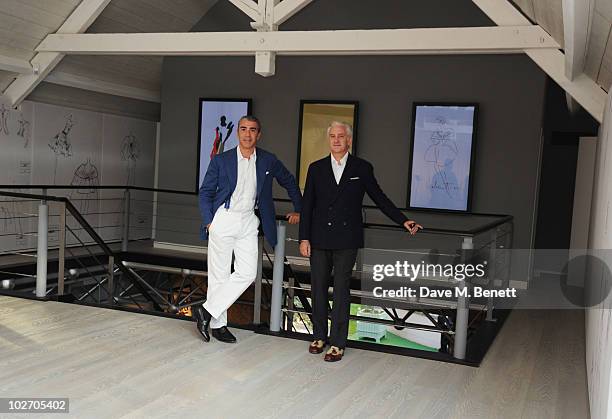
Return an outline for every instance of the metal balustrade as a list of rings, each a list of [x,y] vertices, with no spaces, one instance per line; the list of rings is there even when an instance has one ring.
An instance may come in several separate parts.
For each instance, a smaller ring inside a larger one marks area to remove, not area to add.
[[[199,244],[198,229],[200,218],[195,193],[136,187],[97,187],[96,198],[79,198],[68,186],[0,186],[0,279],[0,291],[28,297],[49,298],[181,317],[190,316],[192,306],[205,301],[207,277],[203,257],[196,268],[157,263],[155,255],[144,261],[130,260],[130,248],[139,241],[152,241],[159,232],[170,233]],[[393,235],[396,243],[406,236],[401,228],[383,223],[376,209],[365,205],[363,212],[366,231],[366,247],[360,251],[354,271],[356,280],[372,279],[371,261],[388,258],[397,259],[413,257],[446,258],[454,263],[467,261],[475,257],[487,260],[490,268],[482,284],[488,287],[506,287],[509,280],[510,261],[504,259],[508,253],[498,251],[512,247],[512,217],[498,216],[483,229],[455,231],[427,226],[418,236],[428,238],[453,237],[459,245],[455,248],[431,250],[399,249],[395,246],[385,246]],[[242,298],[239,303],[252,305],[252,326],[267,327],[270,333],[281,334],[302,331],[310,333],[311,302],[308,260],[297,255],[296,227],[286,225],[283,216],[277,216],[277,246],[269,250],[262,236],[259,241],[258,273],[253,288],[253,300]],[[411,301],[389,298],[376,298],[369,290],[351,289],[352,298],[366,305],[381,307],[387,318],[367,317],[351,314],[351,320],[438,333],[442,336],[442,350],[457,359],[465,359],[467,343],[476,320],[494,321],[494,299],[476,303],[467,297],[445,300],[426,298]],[[451,278],[439,278],[434,285],[468,287],[475,284],[453,282]],[[409,318],[415,313],[423,313],[432,325],[416,324]],[[277,207],[291,210],[288,200],[277,200]],[[13,240],[14,248],[7,247],[6,242]],[[267,311],[271,314],[268,320],[263,314]]]

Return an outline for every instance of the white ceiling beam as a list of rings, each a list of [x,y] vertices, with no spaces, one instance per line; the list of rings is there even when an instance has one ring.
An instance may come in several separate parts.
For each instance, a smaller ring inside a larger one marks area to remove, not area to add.
[[[54,71],[46,77],[44,81],[54,84],[77,88],[107,94],[157,103],[161,102],[160,92],[158,91],[140,88],[92,79],[63,72]]]
[[[4,93],[14,107],[19,105],[32,91],[55,67],[60,62],[64,55],[56,52],[48,53],[39,53],[30,61],[35,73],[21,75],[12,83],[8,87]],[[111,0],[82,0],[73,12],[66,20],[58,30],[57,33],[82,33],[91,25],[104,9],[109,4]]]
[[[390,55],[407,54],[502,53],[521,53],[525,48],[536,49],[560,48],[558,44],[540,26],[516,27],[477,27],[328,31],[235,32],[99,34],[61,34],[49,35],[37,48],[38,52],[47,53],[102,55],[253,55],[259,51],[269,51],[284,55],[386,54]]]
[[[258,4],[251,0],[229,0],[230,2],[248,16],[252,21],[258,22],[262,20]]]
[[[280,0],[260,0],[261,7],[260,11],[263,16],[263,22],[266,26],[268,30],[273,31],[278,31],[278,26],[275,22],[275,14],[276,6],[279,4]]]
[[[251,22],[251,27],[256,30],[261,32],[274,31],[278,31],[278,26],[274,22],[274,15],[275,7],[279,2],[281,0],[261,0],[257,3],[260,19],[255,22]]]
[[[0,55],[0,70],[7,71],[14,73],[23,74],[33,74],[33,68],[29,61],[3,55]]]
[[[602,122],[607,95],[605,91],[587,76],[582,73],[572,80],[565,74],[566,59],[563,53],[557,49],[525,49],[525,53],[548,75],[578,102],[588,112],[598,121]],[[522,25],[527,26],[532,25],[519,11],[506,0],[472,0],[484,13],[500,27],[512,26],[517,27]]]
[[[285,22],[313,1],[314,0],[284,0],[274,7],[274,22],[276,25],[280,25]]]
[[[584,72],[585,63],[594,7],[594,0],[562,0],[564,39],[565,71],[565,75],[568,79],[573,80],[578,76]],[[571,113],[576,113],[582,107],[566,92],[567,106]]]
[[[594,6],[595,0],[562,0],[563,16],[564,38],[565,70],[565,74],[571,81],[580,74],[584,72],[584,69]]]

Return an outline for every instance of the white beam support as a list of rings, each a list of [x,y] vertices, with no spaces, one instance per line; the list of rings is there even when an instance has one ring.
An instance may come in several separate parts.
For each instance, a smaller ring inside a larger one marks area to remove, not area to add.
[[[29,61],[8,56],[0,55],[0,70],[21,74],[31,74],[34,72],[32,66]]]
[[[251,0],[229,0],[230,2],[244,13],[251,19],[256,22],[261,22],[262,20],[258,4]]]
[[[565,68],[565,74],[568,79],[572,80],[584,71],[585,62],[595,0],[562,0],[563,14],[564,38]]]
[[[285,0],[282,2],[279,0],[258,0],[256,4],[253,0],[228,0],[250,17],[253,21],[250,26],[260,33],[277,32],[280,24],[284,22],[313,0]],[[254,53],[255,57],[255,72],[265,77],[273,76],[275,73],[275,65],[276,51],[269,49],[265,44],[265,39],[260,38],[260,48],[252,49],[248,51]],[[227,55],[233,55],[229,51]]]
[[[48,75],[45,82],[107,94],[157,103],[161,102],[160,93],[159,91],[150,90],[112,83],[104,81],[96,80],[63,72],[56,71]]]
[[[252,55],[259,51],[271,51],[281,55],[393,55],[410,54],[521,53],[525,49],[556,49],[560,46],[539,26],[517,27],[476,27],[328,31],[241,32],[160,33],[106,34],[57,34],[47,36],[36,50],[42,53],[82,54],[95,55]]]
[[[259,0],[258,4],[260,14],[263,18],[261,22],[253,23],[250,25],[259,32],[274,32],[278,31],[278,26],[275,22],[274,14],[275,12],[275,7],[281,0]],[[268,50],[264,49],[256,51],[255,56],[255,73],[264,77],[270,77],[275,75],[275,68],[276,52]]]
[[[274,7],[274,25],[281,25],[313,1],[311,0],[284,0]]]
[[[40,52],[30,61],[35,73],[21,75],[8,87],[4,93],[14,107],[18,106],[31,92],[55,67],[60,62],[64,55],[57,52]],[[91,25],[104,9],[109,4],[111,0],[83,0],[57,31],[57,33],[67,34],[68,33],[82,33]]]
[[[260,75],[264,77],[269,77],[275,75],[275,58],[276,54],[273,52],[265,51],[263,52],[257,52],[255,55],[255,72]]]
[[[526,48],[524,52],[547,74],[578,102],[588,112],[601,123],[603,119],[604,108],[607,96],[604,90],[583,73],[577,76],[572,80],[565,75],[566,58],[563,53],[557,49],[530,49]],[[532,25],[519,11],[506,0],[472,0],[482,11],[500,27],[511,27],[527,26]]]

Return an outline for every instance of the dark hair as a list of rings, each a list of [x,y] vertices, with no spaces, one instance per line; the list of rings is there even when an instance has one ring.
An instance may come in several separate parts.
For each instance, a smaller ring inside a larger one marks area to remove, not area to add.
[[[256,117],[252,115],[245,115],[241,117],[238,122],[238,127],[240,126],[240,122],[243,120],[244,120],[257,123],[258,127],[258,131],[261,132],[262,128],[262,126],[260,120]]]

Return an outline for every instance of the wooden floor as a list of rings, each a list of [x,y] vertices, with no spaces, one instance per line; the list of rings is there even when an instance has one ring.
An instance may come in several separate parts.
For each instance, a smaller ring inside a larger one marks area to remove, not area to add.
[[[349,349],[340,363],[323,363],[321,356],[307,354],[306,342],[254,334],[248,331],[234,330],[240,342],[234,346],[214,341],[205,345],[196,333],[192,322],[54,302],[41,302],[0,296],[0,397],[70,397],[70,418],[261,418],[395,417],[400,418],[588,418],[584,348],[584,317],[581,311],[533,311],[513,312],[480,368],[471,367],[388,354]],[[0,417],[15,418],[24,416],[0,414]]]

